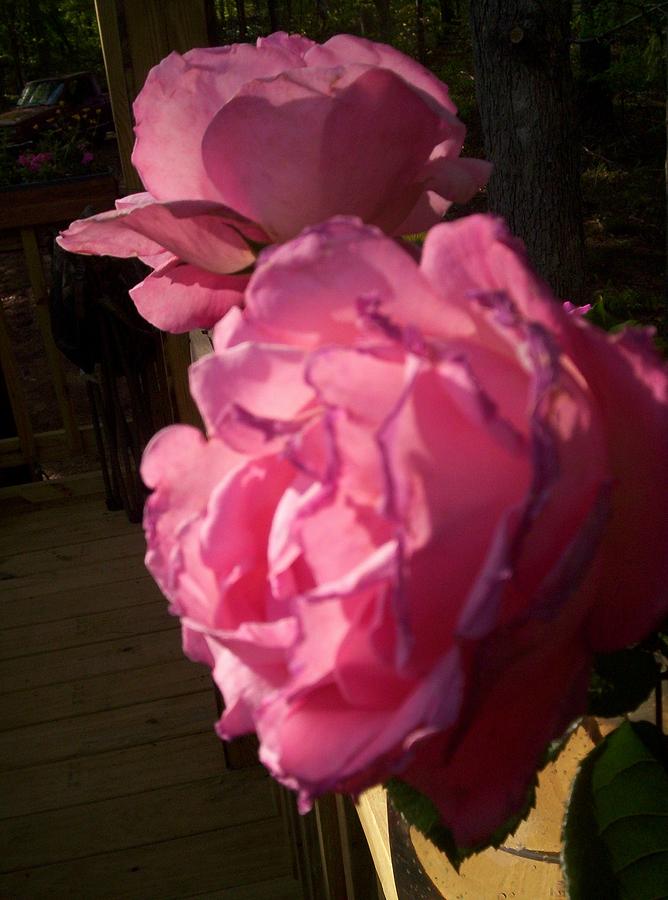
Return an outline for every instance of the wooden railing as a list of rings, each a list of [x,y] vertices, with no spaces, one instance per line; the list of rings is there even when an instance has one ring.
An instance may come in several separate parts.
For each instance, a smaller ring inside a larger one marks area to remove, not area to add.
[[[0,361],[16,430],[16,436],[0,439],[0,468],[25,464],[34,475],[38,470],[40,458],[45,451],[57,444],[63,444],[72,452],[94,449],[95,444],[92,425],[78,426],[66,377],[64,360],[53,339],[48,302],[48,279],[44,269],[39,243],[39,229],[59,223],[65,224],[79,215],[87,205],[95,211],[111,208],[118,193],[116,181],[111,175],[95,175],[42,184],[14,186],[0,189],[0,236],[3,248],[14,247],[22,251],[29,279],[35,316],[51,383],[55,392],[57,416],[61,427],[47,432],[35,433],[5,310],[0,308]]]

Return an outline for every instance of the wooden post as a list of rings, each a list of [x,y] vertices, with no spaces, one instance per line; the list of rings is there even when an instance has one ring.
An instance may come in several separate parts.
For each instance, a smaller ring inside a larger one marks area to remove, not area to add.
[[[191,362],[191,352],[188,334],[164,334],[163,339],[163,347],[169,379],[175,421],[185,424],[189,424],[199,428],[203,427],[201,418],[189,391],[188,374],[188,368]]]
[[[35,477],[37,459],[34,435],[27,408],[27,404],[15,357],[12,346],[3,306],[0,302],[0,361],[19,442],[23,457],[30,469],[31,476]]]
[[[142,185],[131,163],[131,155],[134,142],[131,104],[141,88],[149,71],[173,50],[183,53],[189,49],[208,45],[208,26],[207,7],[211,0],[143,0],[142,4],[134,0],[95,0],[97,16],[126,192],[142,191]],[[166,335],[163,343],[166,368],[169,376],[175,421],[201,426],[201,420],[189,393],[187,376],[190,354],[187,335]]]
[[[189,49],[208,45],[207,8],[210,0],[144,0],[140,4],[134,0],[95,0],[96,11],[126,191],[131,192],[143,189],[131,162],[131,154],[134,141],[131,105],[141,88],[150,69],[173,50],[183,53]]]
[[[342,862],[348,900],[384,900],[381,888],[376,873],[369,845],[351,797],[346,795],[336,794],[336,806],[342,855]]]
[[[130,192],[142,191],[141,182],[131,162],[131,155],[134,138],[133,132],[131,102],[135,95],[134,82],[130,88],[127,80],[131,72],[127,71],[124,61],[119,26],[119,9],[117,0],[95,0],[96,13],[105,67],[123,176],[125,191]]]
[[[21,228],[21,237],[36,310],[37,321],[46,352],[47,359],[69,449],[76,452],[81,450],[82,444],[62,364],[62,358],[52,337],[49,311],[47,303],[48,295],[41,257],[34,228]]]
[[[332,793],[321,797],[314,804],[324,879],[325,900],[338,900],[342,898],[349,900],[355,900],[354,896],[348,895],[346,874],[336,798]]]

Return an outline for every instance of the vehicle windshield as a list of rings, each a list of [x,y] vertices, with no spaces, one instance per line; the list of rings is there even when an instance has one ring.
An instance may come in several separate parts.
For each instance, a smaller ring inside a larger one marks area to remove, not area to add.
[[[62,82],[49,80],[29,83],[25,86],[17,103],[18,107],[29,107],[43,105],[55,105],[62,95],[64,86]]]

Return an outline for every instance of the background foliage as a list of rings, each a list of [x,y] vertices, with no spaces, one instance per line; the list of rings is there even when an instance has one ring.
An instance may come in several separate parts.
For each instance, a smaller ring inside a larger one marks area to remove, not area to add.
[[[11,96],[17,94],[25,82],[31,79],[67,73],[81,69],[90,69],[102,77],[104,72],[93,0],[1,0],[0,9],[0,93]]]

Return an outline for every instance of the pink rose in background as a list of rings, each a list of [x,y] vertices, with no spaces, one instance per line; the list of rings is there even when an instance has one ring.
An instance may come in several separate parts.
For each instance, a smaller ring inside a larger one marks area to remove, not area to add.
[[[357,791],[395,774],[432,798],[461,847],[487,839],[520,805],[547,744],[584,710],[592,656],[639,640],[668,612],[668,465],[668,378],[645,333],[634,331],[611,337],[566,312],[528,268],[521,249],[497,220],[481,215],[434,227],[427,237],[420,263],[378,230],[353,219],[336,218],[261,256],[246,293],[246,310],[232,309],[215,329],[215,352],[191,368],[191,387],[209,434],[178,425],[157,434],[145,453],[141,474],[153,492],[146,505],[147,565],[182,620],[185,651],[210,666],[227,704],[217,729],[223,738],[257,730],[262,761],[281,782],[299,791],[302,808],[325,790]]]
[[[460,158],[465,132],[444,84],[419,64],[390,47],[341,34],[320,45],[301,36],[278,33],[257,42],[171,54],[150,72],[134,106],[136,139],[133,160],[147,192],[124,199],[116,211],[76,222],[58,239],[62,247],[73,252],[146,257],[156,270],[131,293],[141,313],[157,326],[174,332],[213,325],[241,297],[247,279],[237,274],[254,263],[257,245],[286,241],[308,226],[338,214],[353,214],[395,236],[426,229],[438,221],[451,202],[465,202],[486,182],[490,167],[485,161]]]
[[[581,316],[585,316],[593,309],[593,305],[590,303],[579,305],[573,304],[570,300],[565,300],[563,303],[563,307],[566,312],[572,315]]]

